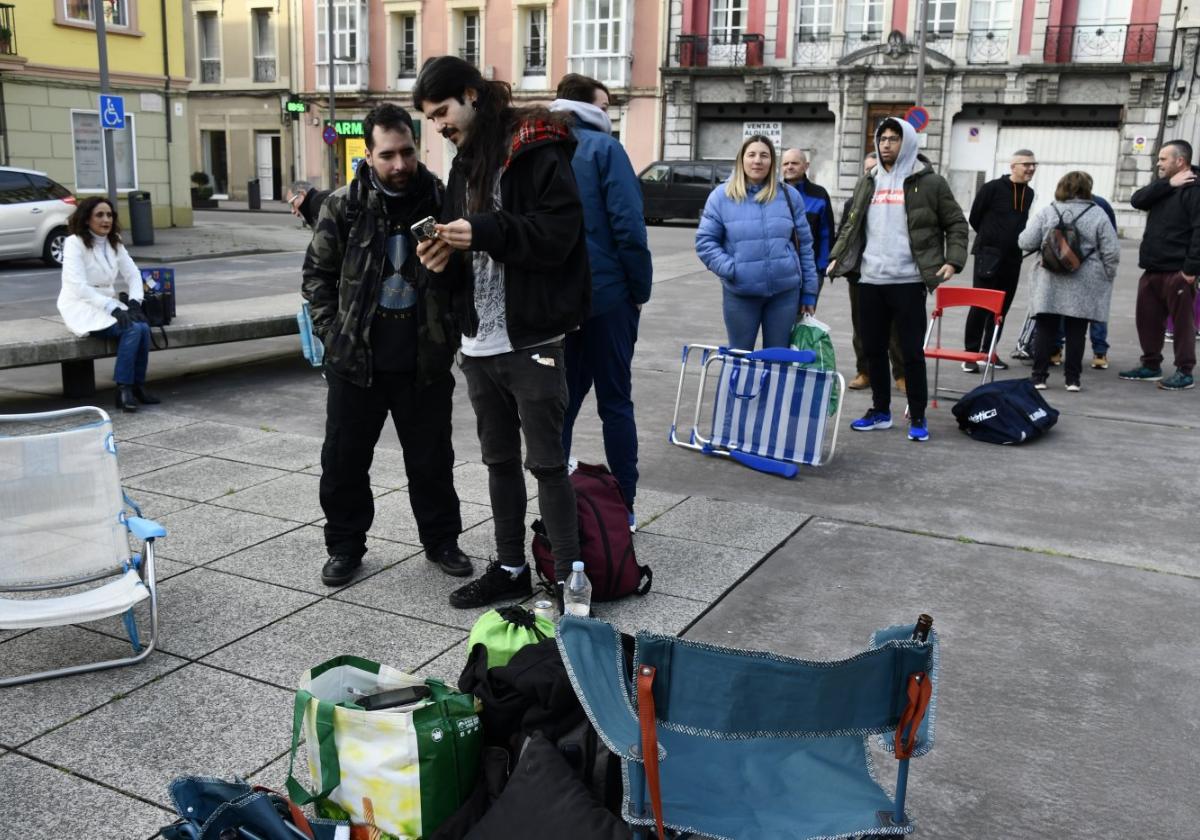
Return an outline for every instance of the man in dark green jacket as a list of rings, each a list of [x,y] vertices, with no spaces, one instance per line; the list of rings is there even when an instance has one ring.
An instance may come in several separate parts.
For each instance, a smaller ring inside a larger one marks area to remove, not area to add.
[[[887,348],[892,326],[896,325],[903,357],[910,419],[909,440],[922,441],[929,439],[925,413],[928,394],[923,348],[926,319],[925,298],[927,291],[950,279],[967,261],[968,224],[946,181],[934,171],[929,161],[918,154],[918,137],[906,120],[888,117],[879,124],[875,136],[880,163],[860,179],[853,195],[849,217],[830,255],[829,276],[842,276],[855,271],[859,273],[859,329],[868,360],[874,406],[850,427],[858,432],[891,428]]]
[[[374,511],[369,475],[375,445],[390,412],[402,444],[411,506],[427,557],[448,574],[467,577],[473,569],[456,542],[462,529],[459,500],[454,487],[451,416],[454,381],[450,368],[459,338],[450,316],[447,293],[431,286],[417,259],[411,225],[440,211],[442,185],[418,160],[411,118],[406,110],[390,104],[374,108],[363,121],[368,154],[351,184],[332,193],[324,201],[304,263],[302,293],[310,304],[314,329],[325,345],[325,370],[328,387],[326,436],[322,453],[320,500],[327,520],[324,529],[329,558],[321,572],[324,583],[336,587],[351,581],[361,564]]]

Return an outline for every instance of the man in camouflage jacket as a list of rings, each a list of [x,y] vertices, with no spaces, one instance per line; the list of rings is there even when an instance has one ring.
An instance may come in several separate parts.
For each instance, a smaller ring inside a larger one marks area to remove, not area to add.
[[[403,449],[410,501],[426,556],[448,574],[467,577],[473,568],[456,543],[462,530],[459,500],[454,487],[451,413],[454,381],[450,368],[460,337],[450,318],[447,293],[431,286],[416,257],[411,225],[439,213],[443,189],[439,180],[418,162],[411,118],[406,110],[390,104],[377,107],[363,121],[368,153],[351,184],[332,193],[323,204],[304,263],[302,294],[309,301],[314,329],[325,345],[325,369],[328,388],[326,436],[322,452],[321,505],[326,516],[325,539],[329,557],[322,570],[322,580],[331,587],[347,584],[360,568],[374,511],[369,475],[375,446],[387,417],[391,415]]]

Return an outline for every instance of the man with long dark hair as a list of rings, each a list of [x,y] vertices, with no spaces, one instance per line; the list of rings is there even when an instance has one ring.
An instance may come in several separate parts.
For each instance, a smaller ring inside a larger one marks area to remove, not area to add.
[[[447,293],[429,285],[418,264],[411,225],[439,210],[442,188],[437,178],[418,162],[412,119],[405,109],[386,103],[373,109],[363,121],[367,153],[352,182],[329,195],[322,206],[303,267],[303,296],[310,302],[314,329],[325,343],[325,368],[328,385],[326,433],[322,454],[320,501],[327,520],[323,530],[329,557],[322,571],[322,581],[331,587],[347,584],[360,568],[374,511],[369,475],[374,449],[389,412],[403,448],[409,499],[426,556],[448,575],[467,576],[473,572],[470,561],[456,543],[462,529],[459,500],[454,487],[451,417],[454,380],[450,368],[458,334],[449,320]]]
[[[561,441],[567,398],[563,342],[565,334],[578,328],[588,314],[591,285],[580,198],[572,168],[574,142],[566,122],[542,108],[514,108],[507,83],[484,80],[475,67],[457,57],[443,56],[426,61],[413,90],[413,103],[457,149],[435,235],[418,245],[417,255],[439,283],[452,291],[452,308],[461,331],[461,366],[475,413],[482,456],[488,470],[498,557],[482,576],[451,594],[451,605],[468,609],[531,594],[531,578],[525,557],[526,494],[522,467],[521,436],[525,444],[525,465],[537,479],[539,506],[555,556],[559,599],[572,562],[580,559],[577,513]]]

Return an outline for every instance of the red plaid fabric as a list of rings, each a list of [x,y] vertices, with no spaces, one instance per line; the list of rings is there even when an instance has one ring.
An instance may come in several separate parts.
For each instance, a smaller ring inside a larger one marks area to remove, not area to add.
[[[563,124],[537,119],[522,122],[513,137],[508,157],[505,162],[503,168],[507,169],[513,160],[523,148],[547,141],[560,141],[569,138],[569,129]]]

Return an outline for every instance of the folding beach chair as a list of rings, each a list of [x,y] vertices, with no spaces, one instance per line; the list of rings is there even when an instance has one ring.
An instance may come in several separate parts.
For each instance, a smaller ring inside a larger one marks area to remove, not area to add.
[[[60,411],[20,415],[0,415],[0,593],[18,593],[18,597],[0,597],[0,630],[23,630],[90,622],[121,614],[135,652],[129,657],[0,678],[0,687],[138,663],[151,654],[157,638],[157,602],[154,571],[154,540],[165,535],[163,526],[142,518],[140,508],[122,493],[111,421],[100,408],[85,407]],[[150,637],[142,644],[132,607],[149,599]],[[144,543],[143,554],[131,554],[127,533]],[[79,422],[49,430],[39,425],[49,421],[69,421],[73,418]],[[70,587],[69,593],[46,595]]]
[[[941,360],[982,363],[980,384],[995,380],[995,363],[1000,360],[995,351],[1002,321],[1004,291],[956,286],[939,286],[935,291],[935,304],[925,338],[924,351],[925,359],[935,359],[934,383],[931,392],[931,405],[936,408],[939,389],[939,368]],[[942,323],[946,309],[969,307],[984,309],[992,313],[994,321],[991,341],[986,352],[942,347]],[[963,393],[942,388],[949,393]],[[936,341],[931,347],[930,340]]]
[[[707,345],[689,344],[684,347],[669,442],[713,456],[728,457],[754,469],[793,479],[800,463],[815,466],[829,462],[835,451],[842,401],[833,397],[844,393],[844,379],[837,371],[805,367],[817,362],[814,351],[772,348],[751,352]],[[680,436],[680,409],[689,372],[689,362],[698,359],[691,369],[698,379],[690,426],[684,425],[684,437]],[[832,420],[833,433],[827,442],[825,436]],[[709,414],[704,413],[710,399],[712,408]]]
[[[909,760],[932,749],[937,698],[938,642],[926,615],[917,624],[877,630],[867,650],[841,661],[819,662],[726,648],[646,633],[638,633],[631,678],[626,672],[620,636],[612,626],[593,620],[564,616],[559,628],[558,643],[575,690],[600,737],[622,762],[625,791],[622,816],[640,832],[653,825],[661,839],[665,827],[722,840],[801,840],[902,835],[915,830],[905,806]],[[866,737],[875,734],[899,762],[896,792],[890,796],[876,780]]]

